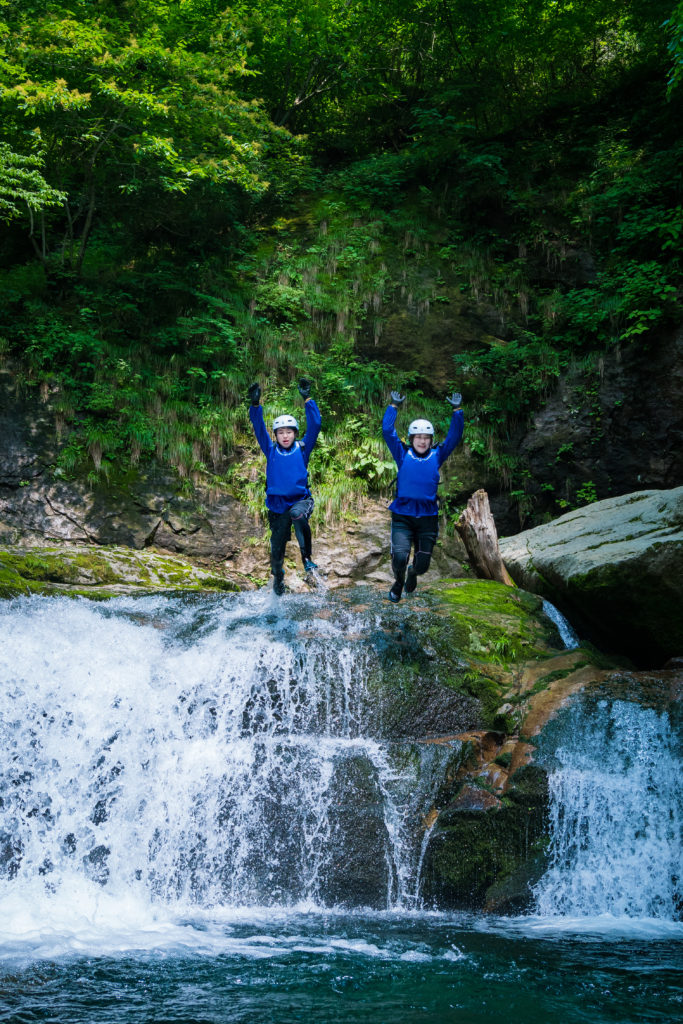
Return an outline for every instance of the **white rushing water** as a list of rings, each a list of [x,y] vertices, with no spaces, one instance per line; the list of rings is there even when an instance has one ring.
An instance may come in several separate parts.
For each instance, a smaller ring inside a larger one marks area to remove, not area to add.
[[[580,645],[580,641],[578,635],[564,615],[549,601],[544,599],[542,605],[543,613],[556,625],[561,639],[566,649],[574,649]]]
[[[682,866],[683,810],[680,781],[680,745],[667,714],[629,702],[601,700],[593,703],[578,700],[562,717],[561,734],[549,780],[551,804],[551,867],[537,888],[538,912],[544,918],[595,918],[608,915],[614,918],[677,920],[683,895]]]
[[[435,745],[393,746],[363,734],[368,666],[373,651],[354,631],[369,624],[335,610],[334,619],[318,615],[320,608],[288,598],[287,609],[258,593],[209,601],[122,598],[106,604],[35,598],[0,605],[0,930],[24,936],[40,936],[49,919],[52,931],[119,927],[155,933],[184,914],[223,913],[243,907],[370,903],[385,908],[415,906],[421,817],[428,808],[440,760],[453,752]],[[371,879],[359,895],[347,888],[354,863],[363,867]]]
[[[71,952],[106,953],[135,948],[279,955],[295,942],[281,922],[364,907],[389,915],[419,914],[419,871],[428,841],[423,819],[457,745],[383,741],[370,725],[377,703],[367,684],[377,665],[371,634],[378,624],[371,611],[351,611],[340,603],[292,597],[281,603],[262,593],[206,599],[120,599],[104,604],[36,597],[0,603],[0,959],[18,954],[49,957]],[[602,914],[675,922],[681,815],[674,742],[667,716],[619,702],[590,709],[575,705],[552,758],[552,865],[537,891],[539,915],[526,925],[537,929]],[[253,922],[260,937],[244,938],[245,921]],[[335,948],[338,939],[323,934],[315,942]],[[278,935],[266,937],[270,921]]]

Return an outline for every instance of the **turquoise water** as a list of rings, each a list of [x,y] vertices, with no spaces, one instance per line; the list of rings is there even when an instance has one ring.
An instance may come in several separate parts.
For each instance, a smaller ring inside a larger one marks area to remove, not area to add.
[[[264,912],[263,917],[226,924],[185,925],[157,938],[164,948],[88,954],[87,949],[55,957],[13,953],[0,965],[0,1021],[129,1022],[167,1021],[208,1023],[313,1022],[414,1024],[439,1021],[486,1022],[514,1020],[530,1024],[676,1021],[683,1013],[683,930],[678,926],[662,927],[661,922],[576,922],[576,931],[537,919],[488,921],[450,915],[382,915]],[[88,936],[70,936],[72,945],[88,947]],[[124,937],[111,934],[109,940],[124,946]],[[102,933],[92,944],[102,944]]]

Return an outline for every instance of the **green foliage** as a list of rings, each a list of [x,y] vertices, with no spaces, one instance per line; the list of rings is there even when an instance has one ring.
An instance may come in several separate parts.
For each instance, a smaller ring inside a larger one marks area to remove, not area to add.
[[[397,386],[444,433],[449,411],[423,378],[389,346],[373,359],[391,316],[425,318],[437,303],[444,312],[459,292],[487,318],[489,334],[464,345],[453,363],[453,382],[466,395],[468,448],[477,467],[507,485],[524,521],[533,503],[515,439],[569,368],[586,365],[582,406],[601,436],[594,366],[609,346],[640,345],[681,318],[680,241],[683,235],[680,122],[680,3],[671,13],[669,0],[594,0],[561,6],[548,0],[503,0],[495,4],[341,0],[222,4],[215,0],[53,3],[8,1],[0,6],[0,215],[8,227],[0,243],[0,353],[18,365],[25,383],[49,398],[63,443],[57,471],[100,479],[156,457],[174,466],[182,480],[230,487],[256,511],[263,507],[263,467],[249,428],[244,398],[249,382],[261,380],[267,417],[297,407],[296,376],[312,376],[325,427],[311,468],[319,515],[352,514],[367,493],[388,494],[395,474],[378,429],[388,391]],[[462,486],[453,476],[448,494],[452,506],[462,502]],[[576,502],[593,500],[589,480],[576,491]],[[667,104],[665,78],[673,60]]]
[[[224,193],[265,195],[273,171],[284,183],[292,181],[299,158],[289,135],[269,122],[258,102],[239,99],[234,87],[249,73],[239,36],[216,10],[210,17],[202,48],[189,45],[185,33],[194,29],[201,4],[194,2],[182,5],[130,5],[119,11],[116,5],[104,4],[103,16],[89,4],[35,4],[31,12],[13,4],[6,10],[7,24],[0,27],[0,93],[5,132],[20,153],[28,141],[43,148],[48,185],[42,186],[34,170],[28,184],[38,196],[29,206],[40,211],[63,201],[62,213],[44,224],[42,259],[54,258],[80,273],[93,228],[102,220],[141,215],[146,223],[180,224],[207,204],[220,202]]]
[[[683,80],[683,2],[679,0],[668,18],[663,22],[663,26],[666,30],[669,38],[667,46],[672,62],[671,71],[668,83],[668,95],[671,96],[674,90],[678,88]]]
[[[41,173],[44,162],[44,153],[32,153],[24,155],[13,152],[8,143],[0,142],[0,219],[7,221],[22,216],[25,206],[30,215],[59,205],[67,199],[65,193],[50,186]]]
[[[570,510],[592,503],[598,500],[597,490],[593,481],[586,481],[576,489],[574,502],[560,497],[556,499],[558,507],[563,511]]]
[[[587,481],[577,490],[576,494],[577,500],[582,504],[588,504],[597,501],[597,494],[595,484],[591,481]]]

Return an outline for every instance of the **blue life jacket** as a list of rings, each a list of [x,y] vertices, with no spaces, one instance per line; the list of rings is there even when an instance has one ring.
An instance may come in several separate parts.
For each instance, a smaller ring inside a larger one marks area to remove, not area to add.
[[[300,441],[295,441],[291,448],[286,450],[274,443],[271,447],[267,457],[266,480],[266,493],[267,499],[274,498],[286,499],[286,504],[290,505],[303,498],[310,496],[308,477],[308,472]],[[271,508],[280,503],[267,501],[267,505]]]
[[[438,515],[437,489],[440,479],[440,467],[461,440],[464,428],[464,418],[462,410],[454,410],[447,435],[443,442],[433,447],[423,456],[417,455],[412,448],[402,443],[394,427],[399,409],[390,404],[385,411],[382,423],[383,436],[396,463],[398,471],[396,497],[389,507],[396,514],[414,517]]]
[[[438,448],[433,448],[423,456],[419,456],[409,447],[405,452],[401,465],[398,470],[396,489],[396,499],[391,503],[390,508],[400,514],[416,516],[438,514],[437,490],[440,480]]]
[[[249,415],[258,443],[266,458],[266,507],[272,512],[283,513],[299,500],[310,497],[307,466],[321,428],[321,419],[320,412],[314,400],[310,399],[305,403],[306,433],[301,441],[296,440],[290,449],[285,450],[271,440],[265,425],[262,406],[253,406],[249,407]]]

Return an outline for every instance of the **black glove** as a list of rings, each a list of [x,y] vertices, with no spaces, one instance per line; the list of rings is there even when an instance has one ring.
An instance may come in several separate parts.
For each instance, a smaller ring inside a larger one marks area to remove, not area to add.
[[[312,383],[309,379],[303,377],[298,380],[298,387],[299,393],[304,400],[310,398],[310,394]]]
[[[451,395],[446,397],[446,401],[453,406],[454,409],[459,408],[462,403],[462,396],[459,392],[455,392]]]
[[[405,400],[406,395],[401,395],[399,391],[391,391],[391,403],[395,405],[400,407]]]
[[[253,383],[248,390],[248,396],[252,405],[257,406],[260,402],[261,393],[261,389],[258,383]]]

